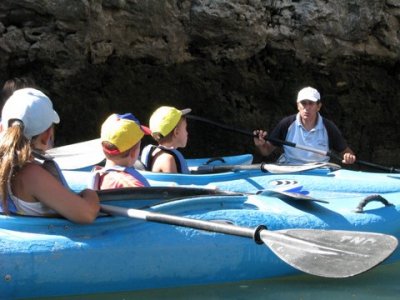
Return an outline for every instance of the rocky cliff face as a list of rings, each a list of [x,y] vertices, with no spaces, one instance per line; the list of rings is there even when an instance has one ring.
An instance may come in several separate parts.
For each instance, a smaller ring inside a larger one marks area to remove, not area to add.
[[[295,1],[279,0],[102,0],[1,0],[0,5],[0,78],[2,82],[13,76],[28,76],[34,78],[38,86],[50,95],[63,120],[58,131],[59,144],[97,137],[102,122],[109,113],[131,111],[146,124],[152,111],[159,105],[172,105],[182,108],[191,106],[194,114],[238,128],[249,130],[256,128],[271,129],[283,116],[296,112],[295,99],[298,90],[306,85],[314,86],[321,92],[323,105],[322,114],[336,123],[360,158],[378,163],[399,165],[400,155],[400,2],[396,0],[299,0]],[[217,155],[255,151],[250,138],[193,121],[190,125],[190,141],[185,153],[190,156]]]

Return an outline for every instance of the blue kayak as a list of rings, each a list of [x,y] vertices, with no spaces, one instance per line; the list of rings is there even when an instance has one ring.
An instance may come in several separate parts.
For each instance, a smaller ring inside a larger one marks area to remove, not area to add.
[[[0,216],[0,262],[2,277],[0,284],[1,295],[8,299],[127,291],[217,283],[295,275],[307,270],[314,263],[308,259],[310,243],[290,247],[293,238],[297,242],[312,233],[318,245],[337,233],[328,233],[323,238],[321,232],[328,230],[343,230],[340,240],[323,249],[319,247],[313,259],[317,259],[319,255],[330,255],[349,236],[355,231],[363,233],[370,232],[388,234],[400,239],[400,175],[384,174],[338,170],[332,172],[326,168],[292,173],[268,173],[257,170],[243,170],[214,174],[192,175],[166,174],[153,174],[147,178],[160,185],[153,196],[131,193],[112,196],[102,202],[120,208],[140,208],[146,211],[205,221],[216,226],[230,226],[255,229],[262,225],[267,226],[269,232],[282,232],[290,241],[273,242],[267,245],[258,245],[254,240],[215,231],[204,231],[197,228],[156,223],[125,216],[102,215],[91,225],[77,225],[60,218],[44,218]],[[208,188],[214,186],[221,190],[220,194],[200,195],[176,194],[173,199],[165,199],[162,190],[174,189],[179,184]],[[90,175],[88,172],[66,171],[65,175],[74,190],[80,190]],[[351,238],[354,246],[340,254],[351,255],[358,251],[364,251],[375,239]],[[289,263],[297,254],[305,251],[306,255],[298,257],[300,265],[306,263],[306,269]],[[400,251],[396,250],[385,262],[389,263],[399,261]],[[291,229],[311,230],[304,233],[286,233]],[[375,254],[370,257],[366,254],[358,255],[367,260],[372,259]],[[350,269],[354,258],[347,261]],[[383,243],[378,245],[383,252],[385,247]],[[291,252],[285,259],[285,252]]]
[[[114,292],[228,282],[294,275],[301,272],[286,263],[263,245],[258,245],[252,240],[234,236],[182,227],[140,221],[124,217],[102,216],[92,225],[76,225],[62,219],[1,216],[0,241],[0,264],[3,279],[0,283],[2,294],[6,299]],[[342,205],[323,204],[289,200],[267,195],[232,196],[209,196],[188,198],[151,206],[152,211],[251,228],[264,224],[272,231],[291,228],[334,229],[381,232],[400,237],[399,196],[390,199],[396,206],[373,209],[361,214],[353,212],[352,206],[341,200]],[[112,203],[119,207],[141,207],[140,201],[118,201]],[[398,251],[389,258],[388,262],[398,261],[400,255]]]

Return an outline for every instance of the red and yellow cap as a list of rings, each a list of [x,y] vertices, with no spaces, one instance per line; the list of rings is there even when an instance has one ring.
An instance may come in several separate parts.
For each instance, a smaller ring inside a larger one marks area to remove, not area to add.
[[[150,136],[151,132],[148,127],[141,125],[137,118],[130,113],[119,115],[121,114],[114,114],[110,115],[102,125],[101,130],[101,142],[107,142],[112,144],[118,149],[114,150],[110,150],[103,147],[103,150],[107,153],[111,155],[116,155],[122,153],[131,148],[135,145],[142,139],[145,134]]]

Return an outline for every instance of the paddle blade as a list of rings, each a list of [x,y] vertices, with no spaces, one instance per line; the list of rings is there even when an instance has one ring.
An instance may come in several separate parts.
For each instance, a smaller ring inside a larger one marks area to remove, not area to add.
[[[292,173],[305,171],[324,167],[328,164],[323,162],[321,163],[312,163],[296,165],[278,164],[263,164],[261,165],[261,169],[267,172],[274,173],[274,174],[285,173]]]
[[[259,195],[264,195],[275,196],[281,199],[284,199],[300,201],[311,202],[311,201],[323,203],[330,203],[327,201],[314,198],[308,195],[306,195],[300,192],[294,192],[282,190],[274,189],[270,190],[261,190],[256,193]]]
[[[102,162],[106,158],[102,150],[100,138],[91,140],[77,143],[54,148],[47,150],[46,153],[52,156],[62,170],[73,170],[93,166]]]
[[[334,278],[341,278],[353,276],[364,272],[374,267],[379,264],[392,254],[397,247],[398,243],[397,239],[393,236],[376,233],[349,231],[329,230],[290,229],[274,231],[262,230],[259,236],[265,244],[279,257],[288,264],[304,272],[318,276]]]

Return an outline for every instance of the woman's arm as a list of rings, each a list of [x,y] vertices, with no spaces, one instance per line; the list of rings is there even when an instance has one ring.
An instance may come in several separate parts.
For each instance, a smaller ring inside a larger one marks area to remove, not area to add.
[[[29,164],[18,174],[17,187],[14,192],[16,196],[27,201],[39,201],[71,221],[78,223],[87,224],[93,222],[97,216],[100,208],[99,203],[99,199],[96,192],[92,190],[84,190],[78,195],[72,192],[65,187],[48,172],[39,165],[33,164]]]

